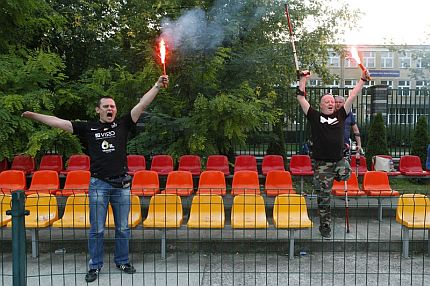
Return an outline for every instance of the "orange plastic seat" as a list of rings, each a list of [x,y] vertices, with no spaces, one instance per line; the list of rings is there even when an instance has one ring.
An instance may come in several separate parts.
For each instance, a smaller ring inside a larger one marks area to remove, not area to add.
[[[336,196],[345,196],[345,192],[346,190],[348,196],[363,196],[367,194],[359,188],[357,177],[354,172],[352,172],[350,177],[346,182],[346,189],[345,186],[345,182],[343,181],[338,181],[334,180],[331,193]]]
[[[181,226],[183,219],[183,214],[182,203],[181,199],[178,195],[172,194],[157,194],[151,197],[148,210],[148,214],[146,218],[143,222],[143,226],[147,228],[178,228]]]
[[[234,197],[231,212],[231,228],[250,228],[254,229],[259,228],[267,228],[268,226],[265,209],[265,203],[263,197],[259,195],[238,195]]]
[[[233,177],[231,194],[234,196],[239,195],[248,194],[259,195],[260,193],[260,187],[259,182],[258,175],[256,171],[248,171],[242,170],[244,171],[238,171],[234,173]]]
[[[188,171],[192,173],[192,175],[200,175],[201,171],[201,161],[199,156],[195,155],[184,155],[180,157],[178,170],[181,171]]]
[[[24,172],[20,170],[7,170],[0,173],[0,194],[11,194],[12,191],[19,190],[25,190],[26,188],[26,178]]]
[[[35,169],[35,162],[34,158],[28,155],[18,155],[14,157],[11,168],[13,170],[19,170],[23,171],[25,175],[28,175],[32,173]]]
[[[146,170],[142,170],[136,172],[133,177],[131,188],[131,194],[139,196],[152,196],[160,192],[159,184],[159,180],[158,173],[154,171]]]
[[[56,171],[48,170],[44,170],[40,171],[36,171],[33,175],[31,183],[29,189],[25,192],[27,196],[33,194],[51,194],[55,195],[59,188],[59,176]]]
[[[169,155],[156,155],[152,157],[151,165],[151,169],[152,171],[156,171],[159,175],[167,175],[170,173],[169,172],[173,171],[173,158]]]
[[[257,169],[257,165],[255,156],[249,155],[238,155],[240,156],[236,156],[235,160],[234,173],[238,172],[239,171],[253,171],[258,172]]]
[[[222,197],[218,195],[213,195],[203,194],[194,196],[192,202],[191,206],[190,215],[187,225],[190,228],[223,228],[225,220],[224,205]]]
[[[279,155],[266,155],[263,157],[262,166],[262,174],[266,176],[268,173],[269,172],[275,170],[284,171],[285,169],[284,161],[283,156]]]
[[[0,227],[6,226],[11,220],[13,218],[9,215],[6,215],[6,211],[11,210],[11,197],[10,195],[6,195],[0,194]]]
[[[65,184],[62,190],[60,190],[55,194],[58,195],[65,196],[69,196],[75,194],[87,194],[89,190],[91,175],[90,171],[79,170],[75,170],[67,173]]]
[[[227,156],[223,155],[209,155],[207,161],[206,166],[206,170],[209,171],[221,171],[226,176],[230,175],[229,164]]]
[[[398,196],[399,192],[392,190],[391,186],[390,186],[388,177],[387,173],[379,171],[367,171],[364,176],[362,186],[364,192],[369,196]]]
[[[52,170],[57,172],[58,173],[59,173],[64,170],[63,165],[63,160],[61,155],[55,154],[51,154],[53,155],[43,155],[39,166],[39,170]]]
[[[54,222],[52,226],[60,228],[90,228],[89,198],[87,194],[73,194],[68,197],[66,203],[64,213],[61,219]]]
[[[142,155],[127,155],[127,162],[128,170],[128,174],[133,175],[138,171],[145,170],[146,168],[146,161],[144,156]]]
[[[135,227],[142,222],[141,206],[139,197],[135,195],[131,195],[130,200],[130,209],[128,223],[129,223],[129,227]],[[110,203],[109,202],[107,218],[106,219],[105,226],[109,228],[114,228],[115,226],[114,216],[112,207]]]
[[[62,174],[66,174],[71,171],[78,170],[82,170],[89,171],[90,169],[90,158],[88,155],[82,154],[75,154],[70,156],[69,161],[68,159],[66,170],[61,171],[60,173]]]
[[[293,188],[291,175],[289,171],[276,170],[272,170],[267,173],[265,184],[265,191],[268,196],[277,196],[283,194],[294,194],[295,192],[294,188]]]
[[[360,156],[359,160],[358,169],[358,175],[361,176],[365,174],[368,170],[367,171],[367,166],[366,157],[364,156]],[[355,156],[351,156],[351,167],[354,173],[356,171],[357,167],[357,159]]]
[[[223,196],[226,195],[226,183],[224,174],[220,171],[205,171],[201,173],[199,180],[199,184],[197,192],[197,194],[208,194],[219,195]]]
[[[401,172],[396,170],[392,170],[392,171],[386,173],[390,176],[396,176],[401,175]],[[392,156],[388,155],[377,155],[377,157],[380,157],[388,159],[392,161]],[[374,163],[372,160],[371,166],[371,170],[375,172]]]
[[[191,172],[187,171],[171,171],[168,175],[165,189],[162,193],[169,194],[175,194],[181,196],[190,196],[193,192],[193,181]]]
[[[399,170],[400,171],[402,175],[409,176],[430,176],[430,171],[425,171],[423,170],[421,161],[420,157],[411,155],[405,155],[400,157]]]

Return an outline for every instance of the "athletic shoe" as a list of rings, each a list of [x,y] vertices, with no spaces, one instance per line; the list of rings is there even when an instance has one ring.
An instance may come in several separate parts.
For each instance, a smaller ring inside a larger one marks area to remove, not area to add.
[[[98,277],[98,275],[101,269],[89,269],[89,270],[86,275],[85,278],[85,279],[87,283],[95,281]]]
[[[116,266],[117,268],[124,272],[128,274],[132,274],[136,272],[135,268],[129,263],[125,263],[127,264],[117,265]]]

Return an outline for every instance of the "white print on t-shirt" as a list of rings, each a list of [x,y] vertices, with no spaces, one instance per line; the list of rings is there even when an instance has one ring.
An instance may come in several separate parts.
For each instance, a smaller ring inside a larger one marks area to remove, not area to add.
[[[115,151],[115,146],[112,144],[111,144],[105,140],[104,140],[101,145],[102,151],[105,153],[109,153]]]
[[[330,125],[334,125],[338,123],[339,122],[337,118],[329,118],[327,119],[322,116],[320,116],[320,122],[323,123],[328,123]]]
[[[103,132],[95,133],[95,137],[96,139],[111,138],[115,137],[116,134],[115,131],[109,131],[107,132]]]

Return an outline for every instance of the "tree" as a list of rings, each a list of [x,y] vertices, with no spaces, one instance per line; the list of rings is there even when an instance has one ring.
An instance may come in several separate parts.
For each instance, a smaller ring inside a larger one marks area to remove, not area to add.
[[[377,113],[373,118],[370,125],[368,136],[367,148],[366,155],[366,159],[369,170],[371,165],[373,156],[380,155],[389,155],[388,147],[387,146],[386,131],[383,118],[381,113]]]
[[[427,119],[425,116],[420,116],[418,119],[413,135],[412,142],[411,155],[415,155],[420,157],[423,168],[425,169],[425,165],[427,158],[427,148],[429,143],[430,145],[430,140],[428,132],[428,128]]]

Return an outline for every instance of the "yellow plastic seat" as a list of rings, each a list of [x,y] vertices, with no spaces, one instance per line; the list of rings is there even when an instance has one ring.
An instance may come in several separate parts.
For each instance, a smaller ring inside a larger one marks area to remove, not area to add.
[[[197,195],[193,197],[190,213],[190,215],[187,226],[190,228],[223,228],[225,220],[224,207],[223,198],[219,195],[213,195],[203,194],[201,195]]]
[[[278,195],[275,199],[273,211],[273,216],[274,224],[276,228],[308,228],[312,227],[312,223],[308,216],[306,202],[304,197],[300,195],[296,194],[284,194],[282,195]]]
[[[139,197],[135,195],[131,195],[130,199],[130,203],[129,222],[129,227],[136,227],[142,221],[141,206]],[[115,226],[113,211],[111,204],[109,204],[108,211],[108,213],[106,221],[105,226],[109,228],[114,228]]]
[[[11,196],[9,195],[0,195],[0,227],[6,226],[11,220],[11,216],[10,215],[6,215],[6,211],[11,209]]]
[[[70,195],[67,199],[64,213],[61,219],[53,223],[52,227],[73,228],[90,228],[89,200],[88,195],[84,194],[76,194],[74,195]]]
[[[399,197],[399,201],[396,210],[396,221],[402,225],[403,256],[408,258],[409,254],[409,229],[428,229],[430,234],[430,199],[422,194],[404,194]],[[430,251],[430,238],[428,242],[429,246],[429,253]]]
[[[173,194],[157,194],[151,198],[149,206],[147,218],[143,221],[143,226],[149,228],[178,228],[182,225],[183,215],[182,202],[180,196]]]
[[[267,228],[268,224],[266,219],[265,204],[263,197],[259,195],[253,195],[249,194],[247,195],[238,195],[234,197],[231,213],[231,224],[232,228]]]

